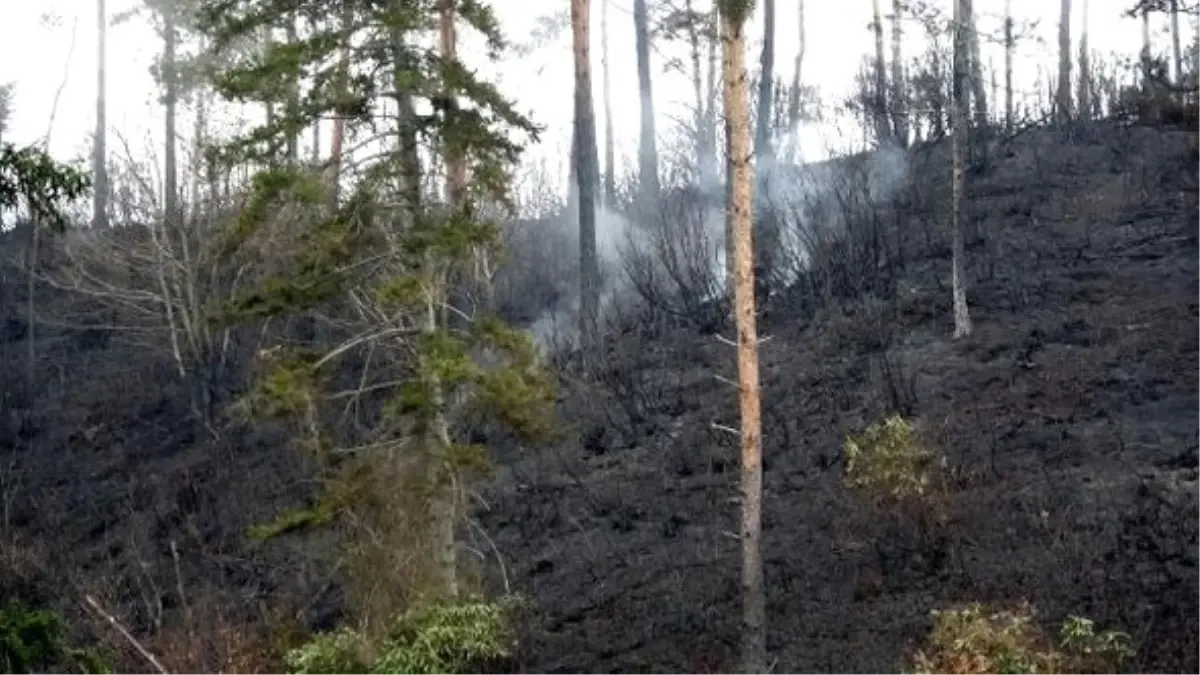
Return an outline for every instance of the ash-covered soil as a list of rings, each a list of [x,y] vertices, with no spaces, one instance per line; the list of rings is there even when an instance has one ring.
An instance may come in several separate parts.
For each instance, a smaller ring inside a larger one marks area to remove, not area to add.
[[[889,292],[869,289],[816,304],[800,291],[776,293],[763,310],[761,333],[765,440],[765,552],[771,656],[778,672],[896,672],[931,625],[930,610],[961,601],[1032,601],[1048,623],[1076,613],[1132,634],[1141,648],[1133,669],[1150,672],[1197,672],[1197,565],[1197,170],[1180,132],[1100,125],[1086,132],[1032,131],[993,151],[989,167],[972,177],[968,244],[974,336],[952,341],[944,196],[948,165],[940,148],[913,154],[909,184],[880,215],[901,242]],[[331,532],[252,544],[245,531],[312,492],[311,469],[275,434],[262,430],[227,433],[216,443],[190,417],[185,386],[174,385],[169,365],[131,342],[61,327],[44,328],[33,408],[0,424],[3,489],[3,595],[19,595],[61,610],[78,624],[107,630],[80,608],[85,593],[100,597],[136,631],[172,623],[182,584],[191,611],[207,611],[222,620],[329,627],[341,602]],[[720,427],[737,425],[732,349],[701,330],[679,327],[651,333],[636,330],[611,341],[600,385],[567,384],[561,408],[578,439],[544,451],[502,452],[496,480],[483,490],[477,520],[490,539],[473,537],[491,579],[535,601],[523,631],[522,668],[536,672],[722,672],[735,665],[739,616],[735,438]],[[842,486],[842,439],[891,412],[904,413],[948,463],[945,523],[922,531],[901,514],[878,511]],[[17,388],[23,331],[20,276],[8,268],[0,298],[0,332],[11,356],[0,386]],[[60,302],[61,294],[47,291],[41,303]],[[146,667],[132,655],[124,668]]]

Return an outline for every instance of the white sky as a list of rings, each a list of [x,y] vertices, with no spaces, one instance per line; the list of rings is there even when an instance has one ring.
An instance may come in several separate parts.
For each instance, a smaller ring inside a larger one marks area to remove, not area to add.
[[[94,122],[96,6],[94,0],[0,0],[0,82],[15,81],[14,117],[7,139],[20,143],[38,141],[49,132],[54,111],[50,151],[62,160],[85,156]],[[161,136],[161,116],[149,67],[160,44],[144,18],[108,28],[108,116],[112,131],[126,137],[136,153]],[[502,88],[548,130],[536,153],[548,159],[552,170],[565,172],[572,107],[572,68],[569,29],[556,41],[525,58],[502,64]],[[803,71],[804,81],[818,86],[825,95],[840,98],[849,92],[861,57],[874,49],[869,28],[871,0],[807,0],[806,19],[808,44]],[[637,140],[638,117],[632,0],[593,0],[592,47],[596,106],[600,114],[600,3],[609,2],[610,61],[618,158],[634,156]],[[1017,20],[1039,20],[1040,45],[1027,41],[1020,45],[1015,89],[1031,91],[1039,67],[1054,66],[1059,3],[1052,0],[1011,0]],[[1096,52],[1134,54],[1140,48],[1140,23],[1120,16],[1132,0],[1090,0],[1089,37]],[[690,80],[680,73],[662,73],[662,53],[683,54],[680,47],[658,44],[654,90],[661,134],[667,131],[667,116],[683,114],[680,102],[690,100]],[[537,17],[564,9],[568,0],[506,0],[499,13],[509,37],[518,43],[527,39]],[[796,1],[777,0],[777,72],[788,81],[797,44]],[[984,34],[1000,31],[1004,0],[976,0],[979,28]],[[802,140],[809,155],[831,145],[842,146],[833,128],[809,129]],[[749,28],[748,63],[757,62],[761,29],[761,5]],[[1167,50],[1166,19],[1155,17],[1152,25],[1158,52]],[[982,61],[1003,64],[1002,46],[984,42]],[[110,15],[136,6],[139,0],[107,0]],[[1082,21],[1082,1],[1075,0],[1072,39],[1077,39]],[[910,26],[908,54],[916,53],[917,26]],[[55,23],[42,20],[44,14],[59,15]],[[180,131],[185,134],[191,125],[181,120]],[[891,8],[891,0],[881,0],[885,12]],[[851,131],[852,142],[857,142],[859,132]],[[933,0],[948,8],[950,0]],[[62,89],[55,112],[56,91]]]

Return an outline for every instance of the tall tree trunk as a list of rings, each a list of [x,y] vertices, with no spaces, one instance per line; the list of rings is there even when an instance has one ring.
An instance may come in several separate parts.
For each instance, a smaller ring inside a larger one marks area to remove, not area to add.
[[[616,198],[615,177],[615,145],[613,123],[609,59],[608,24],[608,15],[609,1],[601,2],[601,24],[602,60],[604,128],[605,137],[604,144],[605,173],[603,178],[604,184],[604,206],[610,209],[615,207]]]
[[[175,10],[170,7],[164,11],[164,37],[163,74],[165,86],[164,212],[167,226],[178,224],[179,215],[178,206],[177,161],[177,135],[176,131],[178,99],[178,69],[176,51],[178,37]]]
[[[732,201],[727,214],[734,237],[734,291],[740,422],[741,472],[741,522],[742,566],[741,590],[743,603],[741,668],[746,673],[767,673],[765,595],[761,549],[762,468],[761,414],[752,229],[753,186],[748,85],[744,59],[744,23],[752,3],[741,0],[721,0],[724,61],[724,101],[730,133]]]
[[[107,168],[106,137],[107,133],[106,110],[106,38],[107,16],[105,0],[97,0],[97,70],[96,113],[93,146],[92,166],[94,186],[92,224],[94,228],[107,228],[108,196],[109,190]]]
[[[1070,23],[1070,0],[1061,0],[1060,18],[1058,36],[1059,57],[1058,80],[1055,107],[1059,121],[1064,122],[1069,121],[1072,117],[1071,74]]]
[[[327,178],[333,205],[337,204],[339,198],[346,120],[345,116],[338,111],[334,117],[330,137],[330,155]],[[347,9],[342,18],[343,28],[348,33],[342,37],[337,74],[339,82],[339,96],[345,96],[349,86],[350,64],[350,13]],[[392,45],[396,52],[396,67],[400,68],[402,45]],[[398,95],[398,103],[401,109],[399,117],[404,119],[403,110],[407,97]],[[409,209],[416,209],[416,202],[410,192]],[[401,139],[404,140],[404,130],[401,128]],[[394,41],[400,39],[393,36]]]
[[[891,69],[892,73],[891,108],[895,141],[901,147],[907,147],[909,131],[907,97],[907,90],[905,81],[902,54],[902,0],[892,0],[892,29],[891,34],[892,60]]]
[[[1170,13],[1172,45],[1173,53],[1173,80],[1176,85],[1183,85],[1183,80],[1181,40],[1180,29],[1178,0],[1170,0],[1169,13]]]
[[[635,43],[637,59],[638,81],[641,114],[639,135],[639,180],[640,202],[639,207],[644,215],[648,215],[650,209],[658,204],[660,189],[656,140],[656,128],[651,79],[648,14],[646,0],[634,0]]]
[[[461,479],[454,467],[442,459],[439,452],[433,457],[430,472],[434,487],[430,502],[430,513],[435,534],[434,561],[440,582],[440,592],[443,598],[455,599],[459,596],[457,544],[457,525],[463,500]],[[446,169],[443,199],[450,208],[456,208],[465,196],[466,180],[466,166],[463,156],[444,147],[443,159]],[[429,381],[432,413],[431,429],[436,447],[441,451],[448,450],[452,444],[445,412],[444,392],[438,375],[431,372]],[[439,0],[439,52],[444,63],[449,64],[457,61],[457,46],[455,21],[457,0]],[[426,332],[432,334],[445,322],[441,319],[449,281],[446,274],[439,274],[427,291],[427,303]]]
[[[967,89],[969,49],[968,0],[955,0],[953,13],[954,41],[952,103],[952,241],[952,289],[955,338],[969,336],[973,330],[966,298],[965,261],[965,250],[963,238],[966,193],[965,174],[965,155],[968,143],[967,121],[969,114],[968,93]]]
[[[705,87],[705,109],[704,132],[709,151],[710,171],[714,185],[720,182],[716,141],[717,137],[717,120],[718,99],[717,84],[719,64],[718,47],[719,41],[716,8],[710,11],[707,34],[708,38],[707,69]]]
[[[596,215],[595,208],[598,165],[596,148],[590,65],[590,0],[571,0],[571,18],[574,48],[575,108],[574,131],[578,153],[576,157],[580,188],[579,198],[580,284],[581,309],[579,319],[581,347],[585,358],[592,358],[597,344],[596,336],[599,299],[599,275],[596,245]]]
[[[1150,70],[1151,48],[1151,35],[1149,21],[1149,10],[1144,6],[1141,13],[1142,23],[1142,46],[1141,53],[1143,86],[1148,90],[1151,86]]]
[[[973,0],[968,0],[966,7],[968,13],[968,34],[970,50],[970,73],[973,95],[976,127],[980,129],[986,128],[989,118],[989,110],[984,79],[983,75],[979,36],[976,18],[973,8]]]
[[[1011,10],[1011,0],[1005,0],[1004,39],[1004,45],[1005,73],[1004,77],[1005,85],[1005,105],[1004,122],[1006,134],[1012,134],[1014,113],[1013,106],[1013,60],[1015,48],[1014,25]]]
[[[300,83],[298,78],[288,83],[288,96],[286,105],[287,119],[286,156],[288,163],[293,166],[297,165],[299,154],[299,139],[300,127],[296,122],[300,113]],[[285,34],[288,45],[294,44],[298,39],[295,16],[286,16]]]
[[[695,150],[697,158],[697,172],[700,183],[706,189],[716,184],[718,180],[715,168],[714,140],[708,126],[708,104],[704,87],[704,61],[701,53],[702,27],[696,19],[697,15],[694,11],[692,0],[685,0],[685,10],[689,18],[686,26],[691,70],[691,81],[695,108],[693,116]]]
[[[756,182],[760,203],[770,204],[772,197],[771,177],[775,154],[772,142],[772,132],[774,104],[775,16],[775,0],[764,0],[764,36],[760,59],[760,68],[758,88],[758,107],[755,131]],[[758,230],[754,239],[755,248],[753,256],[758,272],[757,283],[761,286],[766,283],[775,270],[779,244],[779,219],[774,208],[765,208],[759,213]]]
[[[1077,93],[1076,97],[1077,109],[1079,119],[1086,121],[1091,118],[1092,105],[1091,98],[1091,68],[1088,41],[1088,0],[1083,0],[1082,19],[1082,27],[1080,35],[1078,51],[1078,62]]]
[[[801,75],[806,46],[805,13],[804,0],[798,0],[797,5],[798,37],[797,51],[794,60],[793,75],[789,93],[788,112],[788,123],[789,141],[791,145],[793,160],[797,159],[796,151],[799,146],[798,134],[801,115],[802,80]]]
[[[931,135],[932,139],[940,139],[945,135],[947,117],[945,89],[943,84],[946,78],[944,76],[945,66],[940,48],[935,46],[931,55],[931,69],[936,87],[931,93],[930,110],[930,116],[932,124]]]
[[[885,67],[884,36],[882,18],[880,8],[880,0],[872,0],[873,17],[871,27],[874,35],[875,49],[875,58],[873,67],[875,88],[871,114],[875,124],[878,143],[882,144],[888,142],[891,136],[888,113],[887,78]]]
[[[775,13],[775,0],[764,0],[764,33],[762,49],[760,55],[760,75],[758,91],[758,106],[755,145],[755,154],[760,160],[772,156],[771,139],[771,132],[774,73]]]

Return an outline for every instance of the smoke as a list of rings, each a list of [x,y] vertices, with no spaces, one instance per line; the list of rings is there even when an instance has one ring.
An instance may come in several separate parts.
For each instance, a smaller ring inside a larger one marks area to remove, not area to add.
[[[779,242],[785,257],[805,264],[808,257],[806,233],[817,231],[833,234],[845,231],[845,203],[872,206],[890,201],[909,177],[909,163],[905,150],[890,145],[871,152],[810,163],[789,161],[796,151],[796,140],[786,135],[776,140],[776,159],[760,158],[755,169],[755,213],[771,210],[783,215]],[[626,268],[631,251],[653,252],[655,228],[681,226],[675,210],[669,210],[669,200],[683,200],[671,208],[682,209],[698,220],[699,232],[691,233],[693,253],[710,261],[713,286],[708,300],[714,300],[725,291],[725,184],[721,176],[696,177],[689,186],[663,187],[664,207],[654,222],[639,226],[613,210],[597,205],[596,222],[597,252],[601,275],[601,312],[634,296]],[[576,344],[579,306],[577,213],[561,213],[545,222],[554,233],[554,240],[569,245],[569,249],[555,252],[574,261],[553,306],[545,307],[526,328],[543,351]],[[783,270],[779,282],[793,283],[799,270],[793,267]]]
[[[558,290],[557,301],[541,309],[541,313],[526,328],[543,352],[575,344],[577,340],[580,299],[578,284],[578,213],[563,212],[539,222],[546,229],[539,234],[547,240],[555,242],[551,256],[570,257],[570,264],[562,266],[567,273],[554,281],[562,286]],[[597,204],[596,211],[596,246],[601,285],[600,290],[601,311],[610,306],[628,289],[628,278],[624,272],[624,257],[630,245],[640,246],[644,235],[619,213]]]

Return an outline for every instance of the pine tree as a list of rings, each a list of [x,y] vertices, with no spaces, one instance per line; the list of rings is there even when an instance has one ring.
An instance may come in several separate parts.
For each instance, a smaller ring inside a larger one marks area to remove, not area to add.
[[[454,53],[455,31],[461,26],[483,35],[494,59],[506,48],[494,14],[484,3],[447,0],[315,0],[299,8],[289,0],[207,0],[197,25],[219,55],[286,18],[305,18],[311,30],[262,51],[225,59],[213,78],[217,92],[228,99],[273,105],[293,96],[294,104],[278,106],[275,118],[221,148],[224,160],[266,165],[254,178],[245,208],[223,241],[225,253],[260,271],[254,285],[224,309],[222,319],[316,317],[325,327],[319,339],[298,342],[287,335],[261,353],[263,374],[245,409],[295,419],[302,445],[324,461],[325,486],[314,507],[289,513],[259,532],[268,534],[349,514],[370,537],[356,537],[358,609],[380,621],[420,598],[451,600],[463,595],[455,537],[466,511],[467,485],[488,463],[485,449],[466,434],[468,423],[487,420],[504,424],[526,439],[552,433],[552,384],[525,335],[457,303],[460,281],[469,277],[480,250],[494,250],[499,242],[496,218],[508,204],[509,174],[522,149],[512,136],[534,137],[538,129],[491,84],[483,80]],[[376,143],[368,158],[334,151],[328,173],[288,163],[290,133],[330,116]],[[440,196],[422,188],[435,160],[446,163],[446,188]]]

